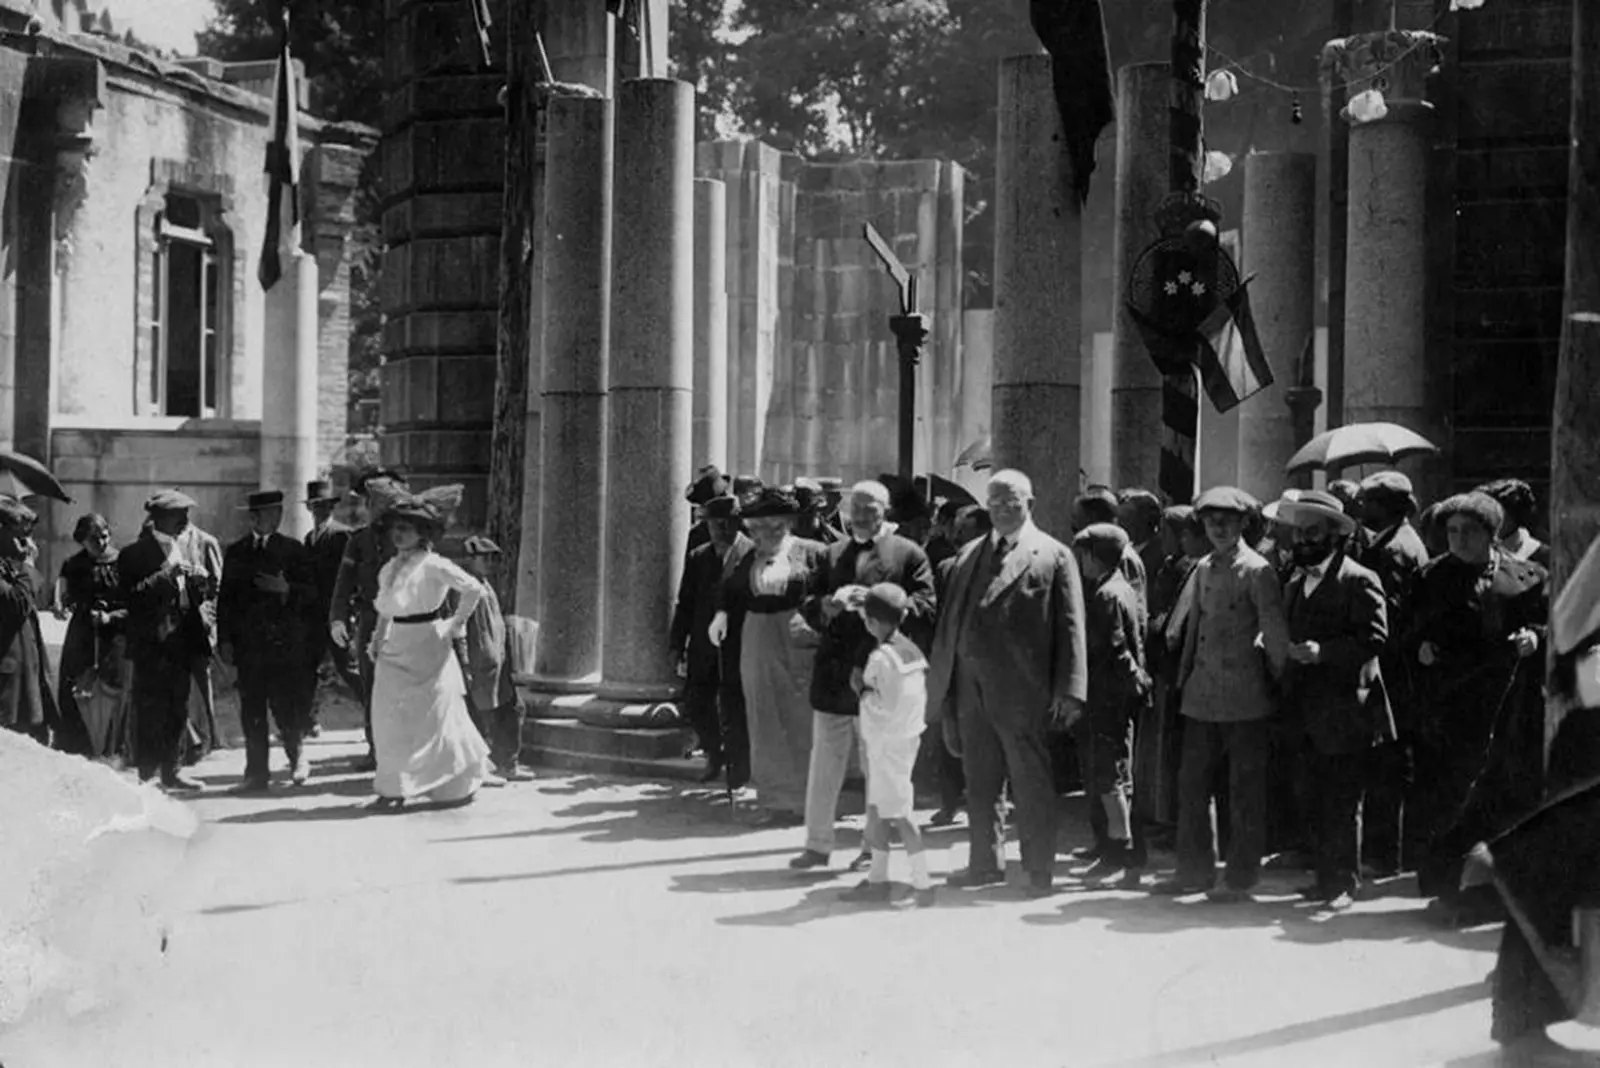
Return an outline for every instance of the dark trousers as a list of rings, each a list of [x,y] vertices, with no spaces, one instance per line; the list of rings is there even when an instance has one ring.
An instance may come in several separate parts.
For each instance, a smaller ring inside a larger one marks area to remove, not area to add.
[[[723,672],[718,694],[718,718],[723,756],[727,771],[726,780],[733,789],[748,783],[750,775],[750,747],[745,700],[742,688],[742,680],[737,669],[737,649],[733,654],[733,670],[728,670],[728,655],[725,649]]]
[[[188,727],[188,709],[192,680],[193,656],[183,644],[146,645],[134,653],[132,696],[135,713],[135,755],[141,778],[149,779],[158,769],[165,777],[176,773]]]
[[[717,681],[696,681],[691,679],[685,683],[682,704],[684,715],[696,733],[699,744],[709,762],[720,765],[724,760],[723,735],[720,723],[719,702],[720,686]]]
[[[364,733],[369,755],[374,753],[372,729],[372,698],[375,667],[369,656],[369,647],[376,625],[376,617],[363,614],[352,631],[355,648],[351,653],[352,658],[356,661],[360,683],[359,695],[363,705]]]
[[[970,868],[983,873],[1003,869],[1005,830],[1003,796],[1008,775],[1015,804],[1022,867],[1031,877],[1047,879],[1053,876],[1057,834],[1056,801],[1047,735],[1041,718],[1029,726],[1003,718],[1020,710],[990,708],[984,702],[984,689],[979,673],[963,663],[955,671],[963,767],[967,785]]]
[[[966,782],[962,759],[950,753],[943,741],[939,730],[930,730],[926,733],[932,740],[930,746],[937,771],[940,802],[941,809],[951,811],[961,808],[965,803]]]
[[[1182,881],[1209,884],[1214,877],[1217,852],[1211,809],[1217,765],[1225,760],[1228,768],[1227,799],[1229,838],[1226,847],[1226,882],[1229,887],[1246,891],[1257,883],[1264,846],[1267,791],[1267,768],[1271,744],[1271,725],[1266,721],[1212,722],[1187,718],[1184,724],[1183,753],[1179,778],[1178,851],[1177,877]]]
[[[305,687],[294,662],[275,664],[244,661],[239,664],[238,683],[241,721],[245,736],[246,760],[245,779],[268,777],[270,746],[268,724],[269,710],[291,766],[299,760],[301,747],[301,737],[306,721]]]
[[[1303,787],[1310,773],[1311,749],[1303,731],[1280,721],[1272,724],[1267,767],[1267,791],[1265,852],[1275,854],[1307,852],[1313,848],[1319,810],[1314,800]]]
[[[1361,802],[1371,764],[1371,751],[1330,755],[1310,750],[1307,760],[1310,810],[1315,812],[1314,842],[1318,888],[1330,895],[1355,890],[1359,884]]]
[[[355,655],[351,648],[333,643],[326,620],[307,634],[307,661],[305,681],[308,695],[306,705],[307,727],[317,722],[318,712],[315,701],[318,683],[318,675],[325,657],[331,657],[336,672],[357,698],[365,703],[365,688],[359,667],[354,662]]]
[[[1403,828],[1408,819],[1405,800],[1412,778],[1410,747],[1406,742],[1389,742],[1370,751],[1362,820],[1362,841],[1363,859],[1380,869],[1397,871],[1414,866],[1415,856],[1403,847],[1404,835]]]
[[[467,700],[470,715],[479,732],[490,746],[491,759],[497,768],[508,771],[517,765],[521,751],[525,709],[520,699],[516,697],[491,709],[480,709],[469,694]]]

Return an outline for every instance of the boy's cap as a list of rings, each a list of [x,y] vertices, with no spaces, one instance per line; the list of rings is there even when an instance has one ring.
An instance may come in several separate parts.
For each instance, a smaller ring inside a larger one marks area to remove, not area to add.
[[[1208,511],[1230,512],[1242,515],[1247,515],[1260,509],[1259,501],[1243,490],[1230,486],[1217,486],[1206,490],[1194,502],[1194,511],[1198,515]]]
[[[903,588],[891,583],[878,583],[868,590],[863,602],[863,612],[869,617],[898,626],[904,619],[907,613],[908,598]]]
[[[1095,554],[1114,552],[1119,554],[1125,551],[1131,542],[1127,534],[1119,525],[1106,523],[1096,523],[1084,528],[1073,539],[1074,546],[1083,548]]]

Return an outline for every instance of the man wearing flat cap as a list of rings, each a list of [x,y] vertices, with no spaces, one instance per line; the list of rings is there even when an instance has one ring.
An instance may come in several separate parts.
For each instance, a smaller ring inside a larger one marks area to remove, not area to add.
[[[310,771],[301,743],[307,717],[307,692],[303,676],[310,621],[318,600],[313,567],[303,544],[278,532],[284,513],[284,493],[269,489],[250,494],[246,504],[252,530],[226,549],[218,605],[219,656],[237,669],[241,716],[246,742],[245,790],[266,790],[270,780],[269,710],[285,751],[294,785],[305,784]]]
[[[1301,809],[1308,815],[1316,860],[1316,882],[1301,894],[1335,911],[1350,907],[1360,881],[1359,835],[1361,802],[1373,749],[1396,738],[1379,659],[1389,635],[1384,592],[1378,575],[1349,557],[1346,544],[1357,527],[1338,499],[1323,491],[1304,490],[1280,503],[1279,520],[1293,528],[1294,571],[1284,594],[1290,644],[1282,684],[1286,724],[1305,741],[1306,764]]]
[[[1258,879],[1266,835],[1268,773],[1272,734],[1270,719],[1277,712],[1276,683],[1286,661],[1288,640],[1279,579],[1267,560],[1241,541],[1247,520],[1260,509],[1254,498],[1235,487],[1216,487],[1203,492],[1193,504],[1212,549],[1193,571],[1194,601],[1187,622],[1177,680],[1184,726],[1179,778],[1178,864],[1175,877],[1154,887],[1155,892],[1169,894],[1204,893],[1220,904],[1248,900]],[[1216,882],[1216,840],[1210,814],[1218,772],[1224,764],[1228,771],[1229,836],[1224,880]]]
[[[359,671],[368,753],[354,765],[358,772],[376,771],[371,724],[371,700],[374,666],[370,656],[371,638],[377,622],[376,601],[379,571],[393,554],[392,544],[381,533],[378,522],[377,501],[407,488],[406,478],[396,472],[377,468],[358,477],[351,488],[367,503],[367,523],[352,531],[347,540],[336,578],[328,614],[330,641],[347,649],[352,649]]]
[[[171,488],[154,493],[144,505],[149,518],[138,538],[118,554],[119,579],[127,608],[126,635],[128,655],[133,665],[132,699],[135,711],[135,758],[141,779],[147,780],[159,772],[162,785],[171,790],[199,790],[201,784],[179,773],[195,662],[208,654],[209,640],[200,605],[211,596],[209,576],[186,557],[180,540],[195,500]]]
[[[59,719],[51,685],[49,664],[39,625],[33,582],[27,573],[30,557],[36,552],[32,535],[37,516],[29,507],[8,496],[0,496],[0,656],[8,668],[0,674],[0,727],[28,735],[41,744],[49,744],[51,729],[59,729]]]
[[[707,633],[716,611],[719,588],[754,543],[739,528],[739,498],[725,494],[705,502],[701,509],[710,540],[692,549],[682,575],[669,636],[669,648],[679,663],[684,683],[684,709],[707,761],[702,782],[714,781],[726,772],[729,789],[744,787],[749,777],[749,744],[738,664],[740,652],[737,633],[730,632],[719,647],[712,645]]]
[[[1358,561],[1376,573],[1384,589],[1389,635],[1380,663],[1396,721],[1398,739],[1375,750],[1369,763],[1369,784],[1362,808],[1362,856],[1374,875],[1396,875],[1402,868],[1402,824],[1405,792],[1411,777],[1412,710],[1416,699],[1410,662],[1404,653],[1402,636],[1409,630],[1414,589],[1430,556],[1411,518],[1418,510],[1411,480],[1399,471],[1387,470],[1370,475],[1359,484],[1363,523],[1370,535]]]

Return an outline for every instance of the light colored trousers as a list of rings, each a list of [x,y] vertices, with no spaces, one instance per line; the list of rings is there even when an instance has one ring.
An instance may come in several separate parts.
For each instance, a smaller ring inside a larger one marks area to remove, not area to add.
[[[835,822],[840,794],[849,766],[852,746],[858,746],[861,770],[865,775],[867,768],[866,750],[860,741],[858,716],[833,714],[813,710],[811,743],[805,805],[806,849],[827,855],[835,848]]]

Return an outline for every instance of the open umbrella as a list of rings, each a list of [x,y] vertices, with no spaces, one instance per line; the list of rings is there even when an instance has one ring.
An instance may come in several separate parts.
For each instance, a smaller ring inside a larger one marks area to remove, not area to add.
[[[1340,426],[1317,436],[1296,452],[1285,467],[1286,473],[1292,474],[1315,469],[1335,471],[1364,464],[1392,464],[1407,456],[1438,453],[1437,447],[1425,438],[1411,430],[1393,423],[1373,422]]]
[[[20,499],[29,496],[40,496],[72,504],[72,499],[53,475],[42,463],[26,455],[0,449],[0,492]]]
[[[909,487],[898,475],[880,474],[878,479],[889,489],[893,499],[906,495],[913,495],[925,502],[930,503],[938,498],[964,506],[978,503],[970,492],[963,486],[945,477],[931,473],[916,476]]]

